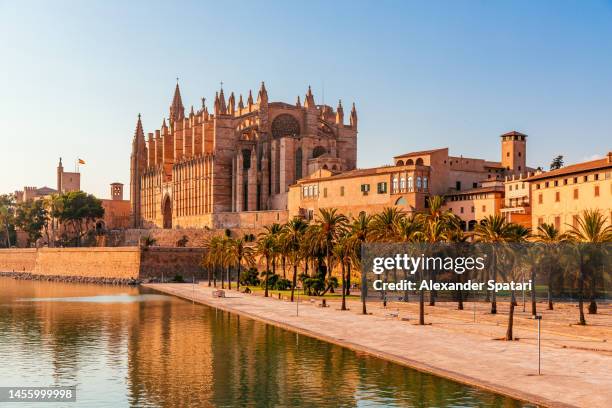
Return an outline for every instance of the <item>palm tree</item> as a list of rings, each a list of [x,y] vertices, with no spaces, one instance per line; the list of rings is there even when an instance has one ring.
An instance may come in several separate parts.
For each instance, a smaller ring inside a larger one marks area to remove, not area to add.
[[[449,210],[443,210],[444,200],[443,196],[431,196],[428,200],[428,206],[426,211],[419,213],[417,217],[419,218],[421,227],[420,240],[432,244],[440,242],[450,241],[452,237],[457,234],[453,231],[460,230],[460,218],[454,214]],[[435,306],[436,291],[431,289],[429,306]],[[436,270],[430,271],[430,280],[436,281]]]
[[[345,215],[338,213],[338,210],[334,208],[328,209],[323,208],[319,210],[319,213],[316,222],[318,226],[318,239],[320,239],[324,245],[325,249],[326,267],[326,275],[331,277],[333,266],[332,262],[333,256],[333,247],[344,233],[346,229],[348,220]]]
[[[351,223],[349,233],[352,244],[351,246],[354,254],[355,263],[356,267],[360,269],[362,274],[365,272],[361,269],[361,250],[364,243],[368,240],[372,233],[372,217],[362,211]],[[362,293],[362,313],[367,314],[365,297],[368,289],[362,285],[361,289]],[[350,293],[350,272],[349,270],[346,292],[348,296]]]
[[[251,245],[249,245],[246,238],[235,239],[237,240],[231,239],[227,254],[231,265],[235,266],[237,269],[237,291],[240,291],[240,281],[241,271],[243,260],[248,267],[254,264],[253,249]]]
[[[553,267],[557,264],[558,248],[558,244],[568,240],[569,236],[565,233],[562,233],[551,224],[544,223],[537,227],[537,232],[534,236],[534,240],[546,246],[545,254],[548,255],[546,272],[547,270],[547,287],[548,309],[553,310],[552,292],[553,282]]]
[[[495,283],[497,280],[497,267],[496,262],[497,250],[497,246],[512,240],[516,233],[514,228],[502,214],[488,216],[479,224],[474,228],[474,234],[476,241],[491,244],[492,258],[490,263],[491,267],[490,276]],[[491,297],[491,314],[496,314],[497,312],[496,294],[493,290]]]
[[[222,236],[214,236],[206,241],[204,244],[205,254],[203,260],[203,265],[207,268],[208,280],[208,286],[211,286],[212,281],[214,281],[214,287],[216,287],[216,272],[217,268],[220,263],[220,258],[222,243]],[[211,274],[211,269],[212,271],[212,277]]]
[[[272,258],[276,252],[276,248],[277,242],[273,234],[269,232],[262,232],[260,235],[256,245],[256,253],[262,257],[264,257],[266,262],[265,281],[265,291],[264,296],[268,298],[268,280],[270,272],[270,262]]]
[[[293,273],[291,291],[291,302],[294,302],[294,293],[297,282],[297,272],[299,264],[303,256],[302,245],[308,225],[302,218],[295,217],[288,222],[282,234],[283,248],[286,250],[293,268]]]
[[[612,242],[612,225],[606,225],[608,219],[597,210],[585,210],[576,220],[576,225],[572,226],[568,234],[571,239],[579,244],[598,244]],[[579,285],[579,300],[580,324],[585,326],[586,322],[584,315],[583,307],[584,287],[587,271],[583,263],[585,254],[582,245],[578,245],[578,249],[580,257],[580,264],[578,277]],[[595,273],[591,273],[591,301],[589,307],[589,314],[596,314],[597,310],[597,305],[595,299]]]
[[[278,223],[274,223],[270,225],[265,227],[264,226],[265,233],[271,236],[275,241],[274,249],[271,256],[272,274],[275,275],[276,273],[276,263],[278,258],[281,253],[281,245],[279,239],[283,231],[283,226]]]
[[[340,264],[341,268],[342,282],[342,303],[341,310],[346,310],[346,289],[345,291],[346,284],[345,273],[346,271],[345,266],[351,262],[352,262],[351,255],[352,257],[351,245],[350,240],[348,235],[345,235],[339,239],[333,249],[333,254]]]
[[[396,207],[386,207],[381,212],[374,215],[371,220],[371,236],[373,241],[380,242],[396,242],[398,239],[398,226],[402,221],[405,216],[404,212]]]

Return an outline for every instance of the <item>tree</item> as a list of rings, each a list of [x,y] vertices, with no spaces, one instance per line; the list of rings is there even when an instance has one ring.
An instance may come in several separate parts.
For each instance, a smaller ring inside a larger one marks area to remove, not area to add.
[[[372,217],[362,211],[356,218],[354,218],[350,226],[349,235],[352,242],[353,255],[355,266],[360,269],[363,275],[364,272],[361,267],[362,254],[361,253],[363,244],[368,241],[372,233]],[[366,305],[366,299],[367,287],[363,287],[363,283],[361,288],[362,296],[362,314],[367,314]],[[347,283],[346,294],[350,295],[350,271],[348,275],[349,280]],[[364,281],[362,274],[362,282]]]
[[[15,235],[15,226],[14,222],[15,210],[15,197],[11,194],[4,194],[0,196],[0,228],[2,228],[4,237],[4,242],[7,248],[10,248],[13,242],[16,242]]]
[[[42,232],[46,225],[49,219],[49,215],[47,210],[44,205],[45,203],[41,200],[29,200],[17,206],[17,209],[15,221],[18,227],[28,234],[28,246],[36,243],[36,241],[42,237]]]
[[[274,255],[276,251],[276,247],[277,243],[275,238],[273,234],[269,231],[260,234],[259,238],[256,245],[256,253],[265,259],[266,263],[265,280],[265,291],[264,296],[268,297],[269,282],[270,268],[270,260]]]
[[[283,231],[282,235],[283,249],[287,251],[286,253],[293,267],[293,271],[290,302],[294,302],[294,293],[297,282],[297,272],[299,264],[303,256],[302,245],[308,225],[306,221],[298,217],[295,217],[289,221]]]
[[[474,234],[476,241],[491,244],[492,258],[490,262],[490,278],[497,283],[497,275],[498,269],[496,263],[496,257],[498,254],[498,250],[497,246],[512,240],[516,235],[517,230],[507,221],[502,214],[488,216],[479,224],[474,228]],[[493,290],[491,297],[491,314],[497,314],[496,294]]]
[[[101,201],[91,194],[87,194],[81,191],[73,191],[55,196],[53,200],[53,208],[51,216],[58,219],[60,223],[64,226],[66,232],[71,235],[77,246],[80,246],[82,237],[89,231],[91,225],[95,220],[104,217],[104,209]]]
[[[558,266],[559,244],[569,239],[568,234],[562,233],[551,224],[544,223],[537,227],[537,232],[534,236],[535,241],[543,244],[545,248],[544,252],[547,282],[547,291],[548,309],[553,310],[554,309],[552,297],[554,272]]]
[[[585,325],[586,321],[584,316],[583,303],[585,281],[588,277],[589,271],[591,280],[591,301],[589,307],[589,314],[597,314],[597,305],[595,300],[596,278],[596,272],[585,266],[585,257],[586,253],[589,248],[587,244],[599,244],[612,242],[612,225],[606,225],[608,219],[598,210],[585,210],[576,220],[576,225],[571,226],[569,233],[570,239],[577,243],[577,249],[579,253],[580,264],[578,274],[579,294],[579,307],[580,319],[579,324]]]
[[[564,156],[562,155],[557,155],[552,161],[550,165],[550,170],[556,170],[562,168],[564,165],[564,159],[563,161]]]
[[[243,262],[248,266],[254,265],[253,248],[247,241],[248,238],[244,237],[236,240],[232,239],[230,241],[227,254],[230,264],[237,267],[237,291],[241,290],[240,289],[240,282],[241,270]]]
[[[319,213],[316,222],[318,226],[318,233],[316,239],[320,240],[324,246],[325,250],[326,264],[326,275],[331,277],[333,266],[332,260],[333,256],[333,248],[340,238],[346,231],[348,220],[345,215],[338,213],[337,209],[333,208],[329,209],[324,208],[319,210]]]

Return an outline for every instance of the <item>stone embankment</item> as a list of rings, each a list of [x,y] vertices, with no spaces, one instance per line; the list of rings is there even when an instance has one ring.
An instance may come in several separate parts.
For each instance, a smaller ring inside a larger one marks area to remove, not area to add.
[[[75,282],[115,283],[126,284],[150,281],[167,280],[179,276],[186,280],[204,278],[204,271],[200,264],[204,253],[203,248],[135,247],[118,247],[114,248],[51,248],[29,249],[0,249],[0,272],[14,276],[20,275],[23,279],[56,280]]]
[[[0,277],[9,277],[18,280],[54,281],[56,282],[77,283],[97,284],[116,285],[137,285],[144,282],[142,280],[129,278],[108,278],[94,277],[76,276],[54,275],[42,275],[25,272],[0,272]]]

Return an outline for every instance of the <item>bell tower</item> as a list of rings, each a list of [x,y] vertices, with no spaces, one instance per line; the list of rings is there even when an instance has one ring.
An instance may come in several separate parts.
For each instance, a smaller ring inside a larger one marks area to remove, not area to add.
[[[501,155],[502,153],[501,163],[507,174],[519,174],[526,171],[526,141],[527,135],[516,131],[512,131],[501,135]]]

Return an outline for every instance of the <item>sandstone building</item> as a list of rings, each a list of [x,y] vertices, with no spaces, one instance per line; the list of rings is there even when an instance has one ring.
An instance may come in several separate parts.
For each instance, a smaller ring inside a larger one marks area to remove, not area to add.
[[[449,155],[448,148],[444,148],[407,153],[394,157],[392,165],[341,172],[330,170],[321,170],[299,181],[289,189],[289,216],[299,215],[311,219],[319,208],[334,207],[348,215],[354,216],[361,212],[374,213],[390,206],[396,206],[407,212],[421,211],[425,209],[429,195],[446,195],[446,207],[455,212],[464,222],[466,229],[473,227],[476,221],[495,213],[502,207],[504,192],[503,180],[508,176],[517,176],[532,170],[526,166],[526,143],[527,135],[514,131],[501,135],[501,161],[488,161],[483,159]]]
[[[585,209],[598,210],[607,218],[607,226],[612,222],[612,152],[609,152],[605,158],[571,165],[555,170],[537,174],[527,179],[531,190],[531,214],[533,229],[544,223],[551,224],[564,233],[577,224],[578,217]]]
[[[177,83],[167,119],[163,119],[161,128],[145,136],[140,114],[132,144],[130,189],[132,221],[133,227],[202,227],[219,228],[286,220],[289,187],[302,178],[320,169],[341,172],[353,170],[356,166],[357,116],[354,103],[346,125],[341,101],[335,110],[326,105],[316,105],[310,86],[302,103],[298,96],[296,104],[269,101],[266,86],[262,83],[255,101],[251,92],[244,98],[231,93],[227,101],[222,88],[215,96],[213,112],[209,113],[203,98],[200,110],[192,109],[186,116],[178,84]]]

